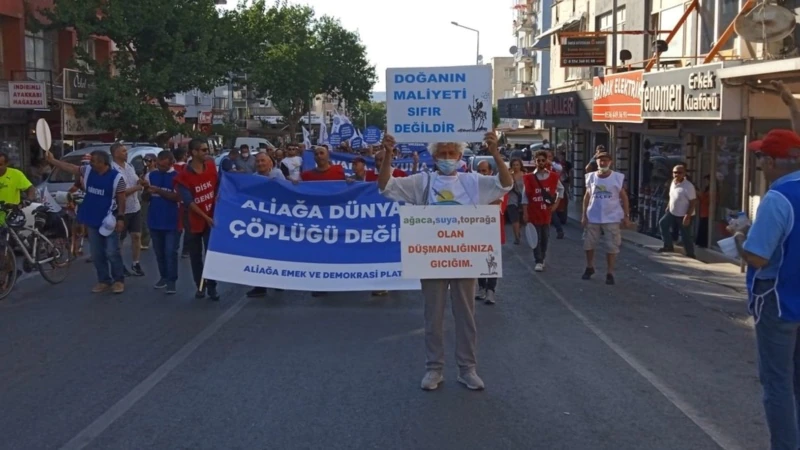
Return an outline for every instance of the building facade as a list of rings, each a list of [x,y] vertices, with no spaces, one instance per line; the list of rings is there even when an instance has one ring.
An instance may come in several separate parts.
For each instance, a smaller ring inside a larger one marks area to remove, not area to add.
[[[536,96],[545,94],[549,91],[551,74],[550,63],[550,54],[543,49],[535,47],[535,38],[550,21],[552,4],[552,0],[515,0],[513,8],[514,16],[512,23],[512,29],[514,41],[513,56],[516,67],[516,73],[513,85],[513,97],[520,97]],[[519,127],[537,131],[540,135],[544,127],[541,120],[519,120]]]
[[[497,106],[498,99],[505,98],[514,98],[514,87],[516,80],[516,64],[513,57],[494,57],[489,61],[492,68],[492,105]]]
[[[625,174],[634,218],[641,232],[658,237],[657,221],[664,209],[673,165],[682,162],[701,196],[700,220],[696,220],[696,234],[705,236],[701,245],[714,248],[718,239],[728,236],[725,227],[729,213],[742,210],[753,215],[766,186],[751,157],[745,151],[748,142],[777,127],[789,128],[788,112],[767,81],[780,78],[795,93],[800,92],[800,60],[797,45],[800,31],[788,29],[779,40],[764,44],[760,38],[747,41],[733,32],[732,25],[747,0],[652,0],[641,2],[618,0],[616,11],[612,11],[612,0],[585,2],[562,0],[552,4],[551,20],[535,38],[534,49],[548,49],[551,57],[550,94],[555,105],[562,94],[575,92],[581,104],[576,115],[569,110],[557,118],[543,109],[528,108],[526,113],[545,120],[554,146],[566,150],[574,164],[572,197],[577,200],[583,196],[584,169],[599,144],[611,150],[616,170]],[[588,32],[609,32],[605,40],[605,65],[570,65],[568,37],[604,39]],[[785,0],[773,5],[793,12],[800,4],[800,0]],[[573,201],[572,217],[580,218],[580,202]],[[506,117],[518,108],[500,108],[500,117]],[[533,102],[544,103],[548,98],[530,97]],[[660,39],[661,53],[652,53]],[[666,44],[667,36],[675,29],[674,37]],[[616,27],[617,36],[609,34]]]
[[[110,59],[115,48],[107,38],[95,37],[79,43],[75,32],[68,30],[32,32],[27,25],[25,13],[25,0],[5,0],[0,3],[0,150],[8,154],[12,165],[25,169],[31,164],[31,157],[39,152],[33,132],[35,122],[40,118],[44,118],[50,123],[56,154],[60,151],[62,142],[85,138],[91,140],[104,132],[88,128],[85,120],[77,119],[71,104],[81,102],[80,97],[90,86],[90,78],[80,69],[71,69],[75,54],[75,49],[80,46],[98,61],[104,62]],[[28,5],[34,9],[52,7],[53,0],[27,0]]]

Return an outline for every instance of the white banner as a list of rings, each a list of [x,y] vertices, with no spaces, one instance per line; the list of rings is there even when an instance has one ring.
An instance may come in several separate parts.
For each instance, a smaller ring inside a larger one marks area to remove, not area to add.
[[[473,206],[416,206],[406,205],[400,207],[400,235],[403,278],[436,279],[484,278],[502,278],[502,266],[500,226],[500,211],[498,205]]]
[[[484,134],[492,129],[492,69],[490,65],[426,68],[387,68],[387,130],[399,143],[422,142],[482,142]]]

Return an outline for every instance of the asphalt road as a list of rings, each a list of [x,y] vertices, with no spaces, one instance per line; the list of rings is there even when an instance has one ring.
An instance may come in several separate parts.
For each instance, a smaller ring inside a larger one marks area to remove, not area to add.
[[[615,287],[603,284],[603,263],[593,281],[580,281],[583,264],[578,229],[568,227],[566,240],[553,241],[546,273],[534,274],[531,251],[525,246],[506,245],[497,306],[478,305],[479,371],[488,389],[472,393],[455,381],[452,326],[448,316],[446,381],[437,392],[419,390],[424,364],[420,292],[394,293],[384,298],[370,298],[369,293],[344,293],[313,299],[308,293],[285,292],[254,300],[244,298],[245,287],[222,285],[223,301],[194,300],[186,259],[182,263],[181,294],[168,297],[150,287],[155,277],[130,279],[124,296],[88,294],[94,280],[91,264],[76,262],[70,280],[55,287],[31,276],[0,307],[0,448],[13,450],[75,448],[108,449],[534,449],[685,450],[766,448],[767,440],[756,373],[753,335],[745,320],[742,291],[706,282],[704,273],[686,269],[678,257],[657,255],[644,249],[624,247]],[[153,253],[144,252],[145,270],[154,271]]]

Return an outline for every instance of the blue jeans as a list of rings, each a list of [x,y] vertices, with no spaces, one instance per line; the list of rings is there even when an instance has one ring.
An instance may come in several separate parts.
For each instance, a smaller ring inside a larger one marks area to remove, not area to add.
[[[177,281],[178,275],[178,249],[180,241],[180,233],[176,230],[156,230],[150,229],[150,235],[152,244],[156,257],[160,278],[164,280],[173,282]]]
[[[98,282],[109,284],[113,282],[124,282],[124,268],[121,255],[119,233],[113,232],[110,236],[105,237],[100,234],[98,228],[87,226],[92,260],[96,270]]]
[[[688,226],[683,226],[683,216],[676,216],[667,211],[659,221],[659,225],[664,248],[673,249],[673,237],[672,230],[677,227],[680,231],[683,245],[687,256],[695,257],[693,231],[694,217]]]
[[[756,328],[756,332],[760,380],[763,390],[763,401],[767,423],[771,438],[771,450],[797,450],[800,446],[800,322],[788,322],[778,317],[777,299],[774,292],[767,295]],[[765,287],[766,282],[757,280],[754,289],[755,293],[765,292],[770,286]]]

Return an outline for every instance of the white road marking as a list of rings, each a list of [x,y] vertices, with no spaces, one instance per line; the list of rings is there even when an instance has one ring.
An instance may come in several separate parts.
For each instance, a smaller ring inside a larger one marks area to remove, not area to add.
[[[191,354],[228,322],[251,300],[247,297],[243,297],[230,307],[212,323],[199,333],[120,400],[101,415],[62,447],[61,450],[75,450],[84,448],[107,429],[153,389],[161,381],[188,358]]]
[[[534,276],[535,280],[542,285],[585,326],[598,338],[650,384],[656,389],[670,402],[724,450],[745,450],[735,439],[727,435],[675,391],[671,388],[655,374],[649,370],[633,356],[617,344],[589,319],[579,311],[563,296],[541,276]],[[514,255],[531,273],[535,273],[530,264],[515,251]]]

